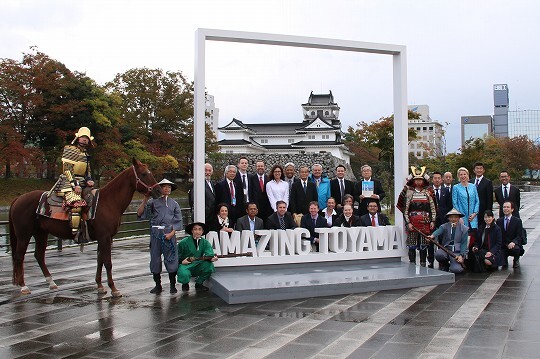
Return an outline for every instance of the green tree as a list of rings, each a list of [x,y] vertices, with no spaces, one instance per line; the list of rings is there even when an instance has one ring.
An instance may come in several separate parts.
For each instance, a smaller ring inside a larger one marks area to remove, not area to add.
[[[124,142],[136,141],[138,150],[143,150],[161,160],[156,163],[162,171],[174,172],[181,176],[189,176],[192,170],[193,154],[193,84],[180,72],[171,72],[158,69],[138,68],[129,70],[115,76],[114,80],[106,85],[111,94],[115,95],[122,101],[120,106],[123,118],[123,125],[120,130]],[[209,154],[218,150],[215,136],[207,127],[206,150]],[[175,161],[166,160],[165,156],[171,156]]]
[[[367,163],[373,168],[374,175],[382,181],[387,196],[383,201],[390,209],[390,213],[394,212],[394,151],[394,115],[383,117],[369,124],[364,121],[357,123],[356,128],[350,126],[345,136],[345,143],[355,155],[351,161],[351,165],[356,172],[359,172],[360,166]],[[416,132],[413,128],[409,128],[408,133],[408,137],[409,141],[416,139]],[[408,119],[419,119],[419,114],[412,111],[408,111]],[[408,149],[397,149],[402,152],[408,153]]]

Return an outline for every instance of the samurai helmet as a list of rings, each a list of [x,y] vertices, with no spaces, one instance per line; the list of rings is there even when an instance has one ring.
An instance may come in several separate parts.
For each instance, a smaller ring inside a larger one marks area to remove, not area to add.
[[[411,174],[406,178],[407,180],[407,185],[410,186],[414,186],[414,180],[419,179],[423,180],[423,185],[428,187],[429,183],[429,176],[426,172],[426,167],[424,166],[420,167],[419,171],[416,166],[412,166],[410,167],[411,171]]]
[[[90,142],[88,143],[92,146],[94,145],[93,142],[94,138],[91,134],[91,132],[89,128],[87,127],[82,127],[75,133],[75,137],[71,144],[75,144],[77,141],[79,137],[86,136],[89,140]]]

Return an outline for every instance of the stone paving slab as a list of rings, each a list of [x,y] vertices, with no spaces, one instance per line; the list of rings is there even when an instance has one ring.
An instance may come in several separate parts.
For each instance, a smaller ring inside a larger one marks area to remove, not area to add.
[[[77,248],[67,248],[61,253],[47,252],[47,263],[61,289],[54,291],[49,290],[32,255],[27,255],[25,275],[34,294],[22,297],[11,284],[11,265],[9,257],[0,259],[0,358],[255,358],[474,358],[487,356],[491,358],[538,358],[540,347],[538,328],[540,323],[540,246],[540,194],[523,192],[522,218],[529,234],[529,243],[519,269],[510,269],[493,273],[468,273],[456,276],[456,283],[354,294],[240,304],[228,304],[212,293],[192,290],[186,293],[153,295],[148,292],[153,285],[148,268],[149,257],[147,239],[115,242],[113,252],[113,275],[124,297],[118,298],[96,294],[94,282],[96,259],[95,247],[87,246],[82,254]]]

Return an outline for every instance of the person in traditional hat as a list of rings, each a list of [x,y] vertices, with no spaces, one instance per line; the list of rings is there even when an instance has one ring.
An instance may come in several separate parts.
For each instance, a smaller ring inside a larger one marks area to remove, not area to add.
[[[174,199],[169,198],[170,193],[176,189],[178,186],[166,178],[159,182],[162,192],[162,197],[155,200],[146,195],[143,200],[137,211],[138,219],[149,219],[151,227],[150,246],[150,269],[156,286],[149,293],[158,294],[162,292],[161,278],[162,266],[162,254],[164,264],[169,276],[171,294],[177,293],[176,285],[176,275],[178,268],[178,254],[176,250],[177,243],[175,233],[183,229],[182,217],[180,207]]]
[[[75,137],[71,144],[64,147],[62,158],[62,172],[51,191],[64,199],[64,207],[70,212],[69,216],[71,229],[76,241],[81,242],[87,241],[84,237],[78,235],[82,209],[91,205],[95,191],[93,187],[95,182],[92,179],[88,153],[86,149],[95,147],[94,139],[89,128],[82,127],[75,133]]]
[[[428,237],[432,239],[438,238],[438,242],[450,251],[456,254],[455,259],[439,247],[435,253],[435,258],[439,263],[439,269],[440,269],[454,273],[460,273],[465,270],[461,264],[463,263],[468,245],[468,227],[463,224],[460,220],[465,215],[454,208],[446,214],[448,222],[443,224]]]
[[[210,242],[203,237],[207,232],[206,224],[199,222],[194,222],[187,225],[185,232],[190,235],[181,240],[178,245],[178,251],[180,260],[180,264],[178,269],[177,276],[178,282],[182,284],[182,291],[189,291],[189,283],[192,277],[196,277],[195,282],[195,290],[206,291],[209,289],[203,284],[215,271],[213,262],[217,261],[218,257],[215,255]]]
[[[419,171],[415,166],[411,166],[411,175],[408,176],[406,185],[399,198],[397,207],[403,213],[406,226],[407,240],[409,259],[411,263],[416,263],[416,250],[418,249],[420,253],[420,262],[421,266],[426,266],[427,252],[428,244],[423,234],[429,234],[435,228],[436,212],[435,201],[431,192],[427,189],[429,185],[429,177],[426,173],[426,167],[422,166]],[[430,262],[430,268],[434,264]]]

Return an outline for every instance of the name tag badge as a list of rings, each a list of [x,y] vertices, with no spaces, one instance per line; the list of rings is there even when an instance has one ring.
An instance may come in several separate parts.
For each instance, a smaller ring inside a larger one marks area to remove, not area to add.
[[[231,203],[232,206],[235,206],[236,204],[236,198],[232,198]]]

